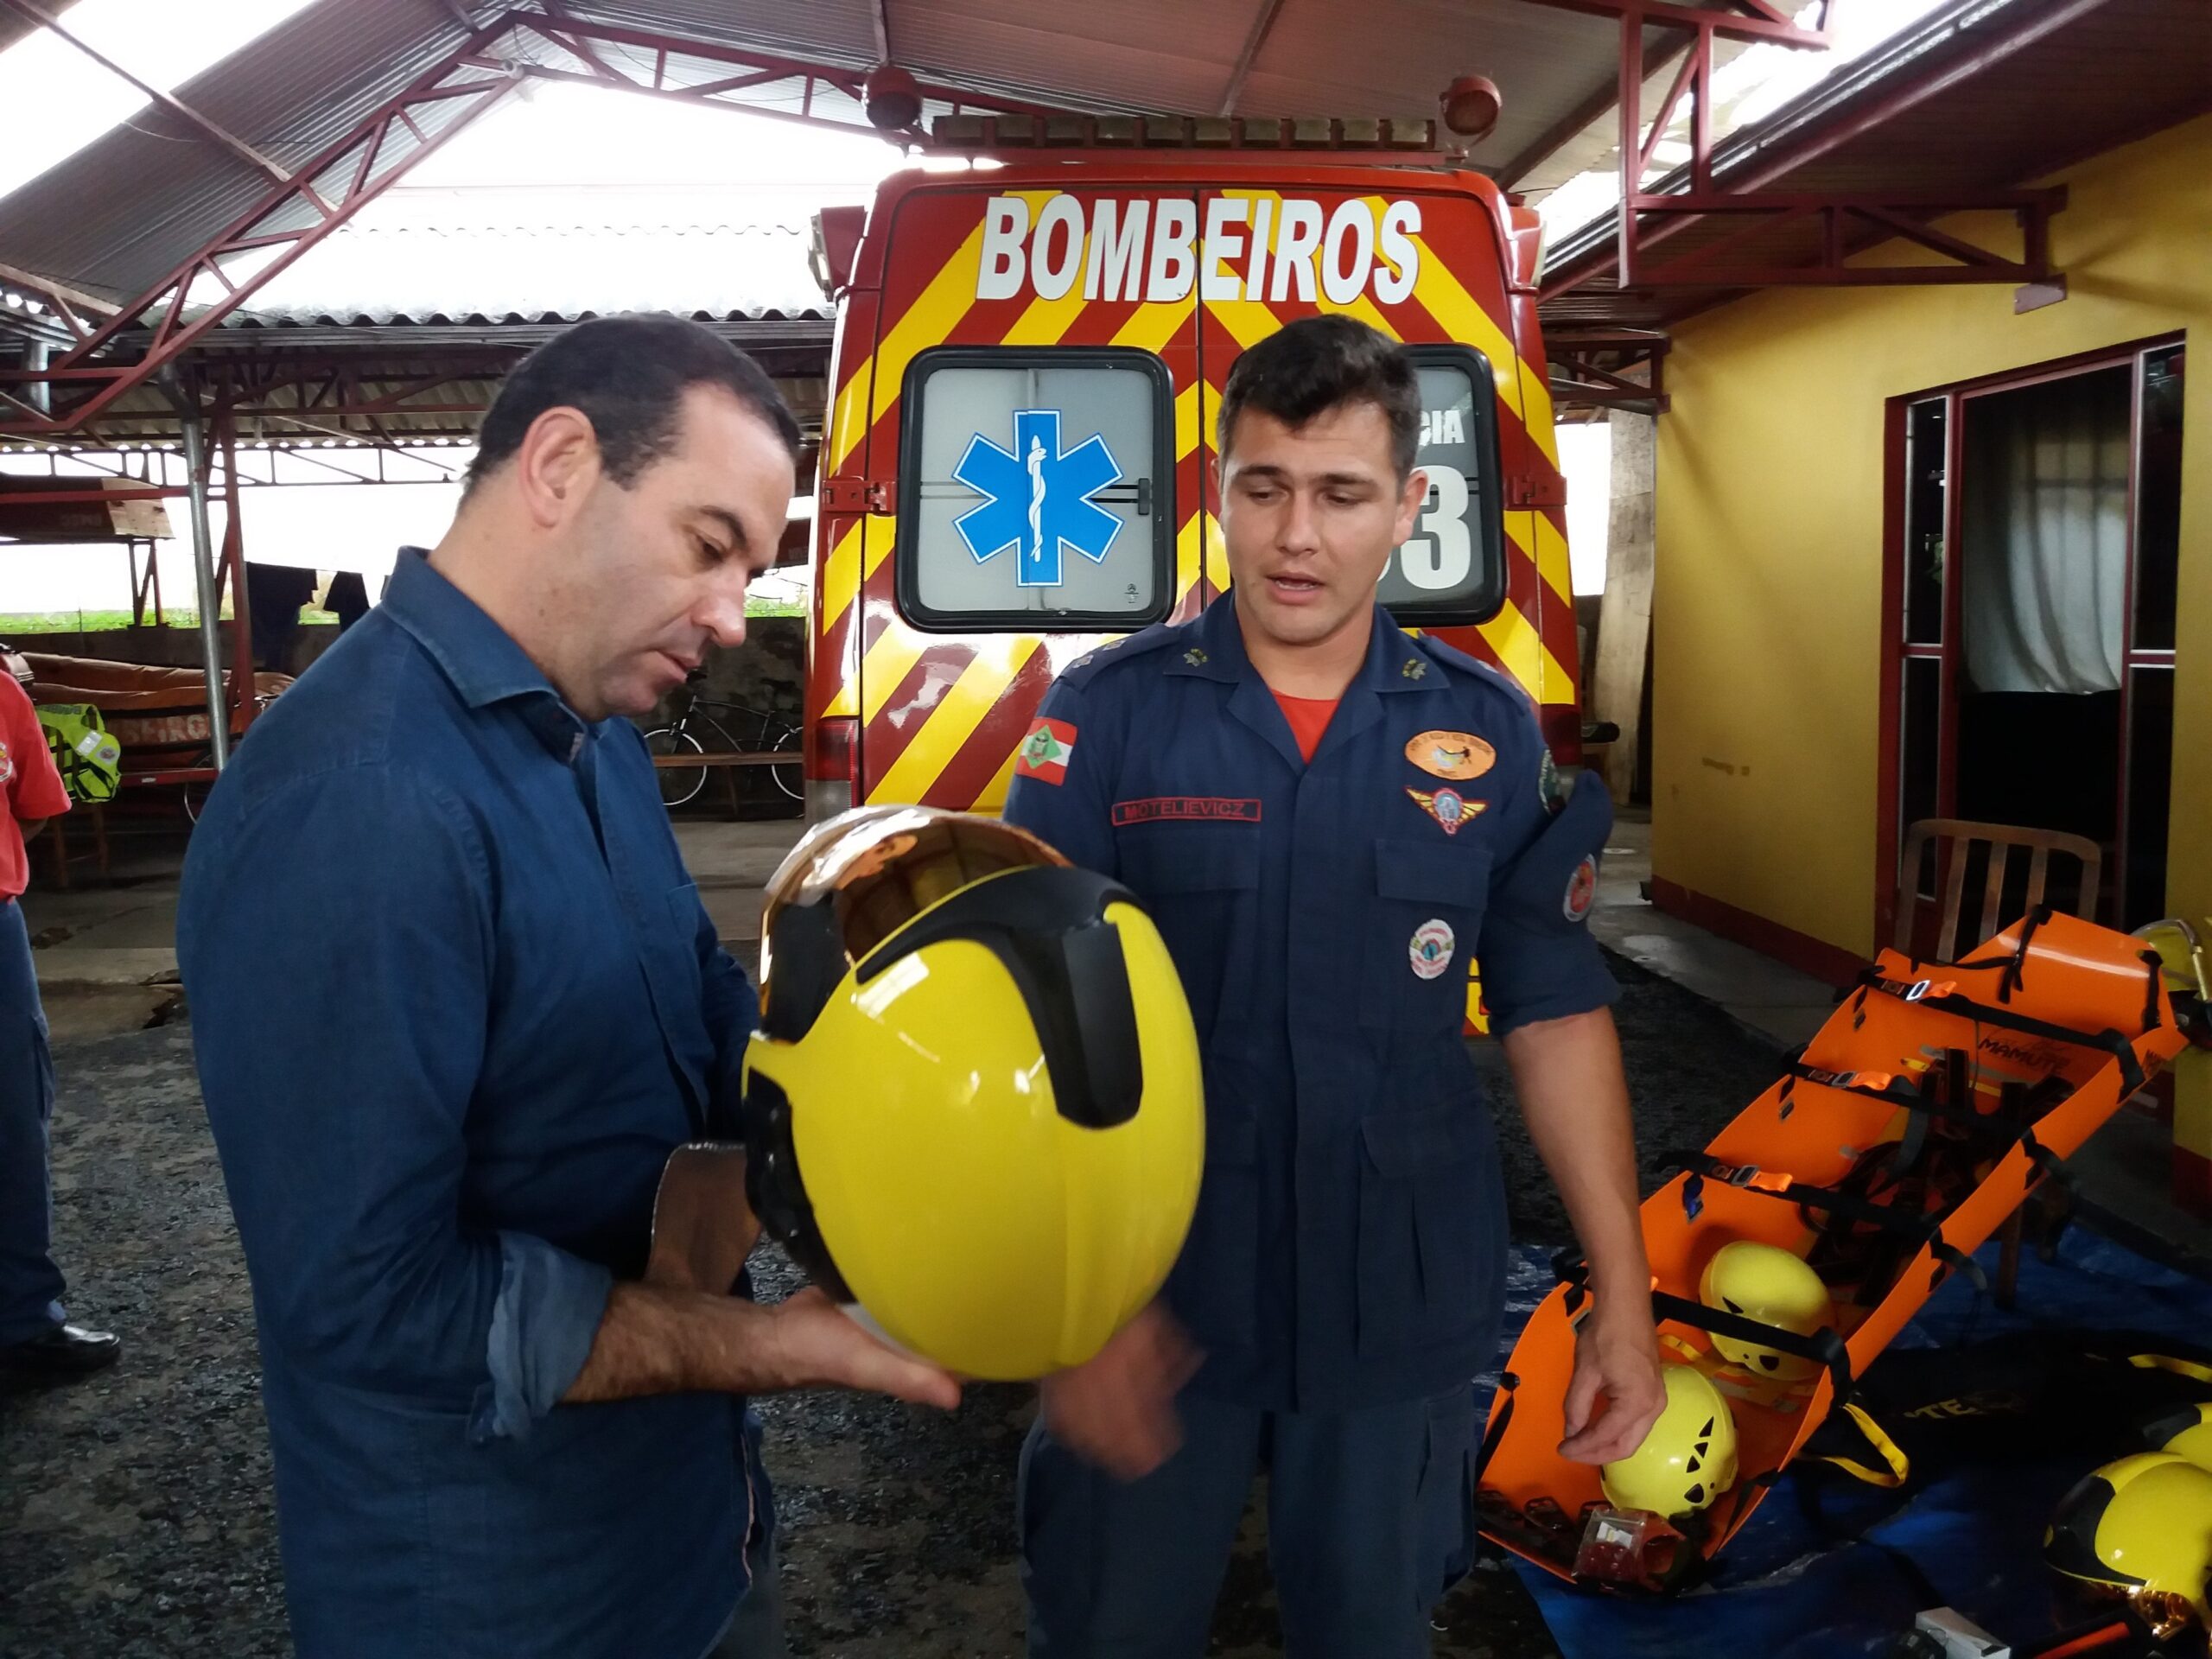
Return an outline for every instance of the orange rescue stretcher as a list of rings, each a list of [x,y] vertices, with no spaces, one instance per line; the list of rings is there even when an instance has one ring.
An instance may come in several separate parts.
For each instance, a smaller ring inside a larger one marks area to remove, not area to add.
[[[1952,1271],[1980,1276],[1968,1257],[2130,1096],[2191,1041],[2209,1041],[2202,995],[2170,989],[2158,956],[2137,938],[2041,908],[1954,964],[1927,963],[1886,950],[1780,1078],[1701,1151],[1670,1157],[1681,1172],[1641,1206],[1664,1360],[1693,1364],[1714,1382],[1735,1418],[1738,1476],[1703,1512],[1654,1519],[1627,1568],[1593,1575],[1581,1546],[1605,1530],[1599,1470],[1559,1456],[1578,1320],[1592,1305],[1583,1264],[1562,1256],[1560,1285],[1531,1317],[1509,1361],[1482,1447],[1477,1519],[1485,1537],[1563,1578],[1618,1590],[1668,1592],[1694,1583],[1830,1413],[1847,1410],[1901,1481],[1906,1471],[1870,1419],[1849,1403],[1853,1385]],[[1833,1322],[1806,1336],[1704,1306],[1698,1294],[1703,1268],[1722,1245],[1739,1239],[1779,1247],[1804,1258],[1828,1287]],[[1726,1362],[1713,1342],[1713,1332],[1815,1363],[1803,1382],[1764,1380]]]

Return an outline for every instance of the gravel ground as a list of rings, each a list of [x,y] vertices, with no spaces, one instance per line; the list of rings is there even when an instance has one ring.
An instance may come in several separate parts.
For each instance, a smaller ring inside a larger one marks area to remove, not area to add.
[[[8,1659],[130,1659],[179,1654],[239,1659],[288,1654],[252,1325],[244,1268],[192,1073],[188,1025],[57,1043],[60,1100],[54,1137],[60,1259],[73,1280],[73,1316],[124,1333],[125,1358],[104,1376],[66,1389],[0,1395],[0,1655]],[[974,1659],[1020,1653],[1021,1610],[1013,1559],[1010,1477],[1030,1408],[1023,1389],[977,1388],[955,1418],[821,1395],[765,1402],[786,1531],[785,1585],[794,1654],[855,1659]],[[1673,1145],[1699,1144],[1771,1079],[1772,1053],[1690,993],[1617,961],[1626,994],[1618,1011],[1646,1156]],[[1439,1610],[1438,1656],[1530,1659],[1554,1652],[1538,1616],[1510,1573],[1482,1569]],[[1280,1651],[1262,1519],[1250,1515],[1224,1593],[1212,1652],[1232,1659]],[[1525,1243],[1566,1243],[1565,1221],[1512,1113],[1503,1113],[1516,1232]]]

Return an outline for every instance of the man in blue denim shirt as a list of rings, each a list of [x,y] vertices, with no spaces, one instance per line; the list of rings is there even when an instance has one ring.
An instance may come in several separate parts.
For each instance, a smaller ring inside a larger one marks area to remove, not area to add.
[[[792,488],[798,429],[759,367],[706,330],[670,318],[589,322],[551,341],[513,372],[487,416],[459,515],[434,552],[404,552],[384,601],[258,722],[210,801],[187,865],[179,941],[204,1091],[254,1286],[291,1623],[302,1656],[755,1656],[781,1652],[769,1510],[744,1394],[817,1384],[850,1385],[950,1407],[952,1380],[880,1344],[812,1291],[766,1308],[726,1292],[644,1281],[663,1166],[685,1141],[734,1135],[740,1063],[757,1006],[688,880],[632,715],[647,711],[715,645],[741,639],[747,581],[772,560]],[[755,1224],[739,1203],[724,1208],[724,1259],[738,1261]]]

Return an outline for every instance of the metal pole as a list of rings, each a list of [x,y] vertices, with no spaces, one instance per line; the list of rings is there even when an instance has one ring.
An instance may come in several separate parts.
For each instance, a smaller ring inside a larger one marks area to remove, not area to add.
[[[51,365],[52,352],[49,344],[42,340],[28,342],[25,366],[32,373],[42,373]],[[33,406],[42,415],[50,415],[52,411],[52,387],[50,382],[41,382],[28,387],[28,397]]]
[[[189,505],[200,616],[200,629],[210,726],[211,751],[218,771],[228,763],[228,721],[223,691],[222,652],[213,543],[208,511],[208,460],[201,416],[194,410],[185,412],[181,422],[188,474]]]

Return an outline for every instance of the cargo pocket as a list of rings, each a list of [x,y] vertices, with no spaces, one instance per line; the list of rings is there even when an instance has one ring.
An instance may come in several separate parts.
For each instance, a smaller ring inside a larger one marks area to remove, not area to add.
[[[1377,840],[1375,848],[1375,900],[1364,944],[1361,1014],[1363,1025],[1376,1030],[1446,1032],[1459,1030],[1465,1011],[1468,974],[1486,900],[1491,863],[1487,845],[1449,842],[1441,836],[1417,841]]]
[[[1168,1304],[1203,1349],[1249,1350],[1255,1343],[1259,1223],[1259,1160],[1256,1122],[1248,1115],[1220,1113],[1210,1098],[1207,1117],[1205,1164],[1197,1209],[1189,1234],[1167,1284]]]
[[[1424,1462],[1415,1499],[1423,1568],[1433,1564],[1433,1577],[1425,1573],[1417,1588],[1417,1611],[1425,1614],[1471,1569],[1475,1553],[1474,1389],[1468,1384],[1427,1401]]]
[[[1466,1099],[1451,1106],[1371,1116],[1363,1120],[1357,1248],[1358,1350],[1363,1357],[1469,1339],[1491,1319],[1502,1265],[1503,1206],[1493,1132],[1485,1109]]]
[[[1250,973],[1230,973],[1229,963],[1249,960],[1253,905],[1259,881],[1260,831],[1256,823],[1166,823],[1138,824],[1118,831],[1116,847],[1123,880],[1145,904],[1170,951],[1180,977],[1202,1046],[1207,1044],[1217,1023],[1243,1019],[1249,1006]]]

